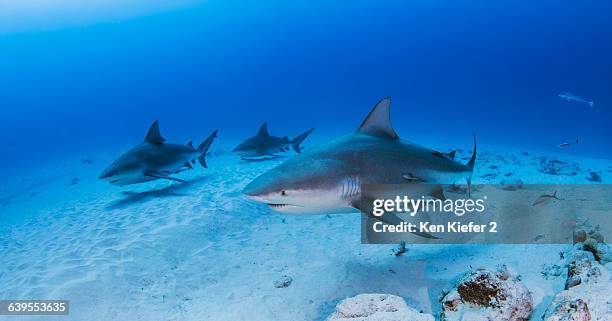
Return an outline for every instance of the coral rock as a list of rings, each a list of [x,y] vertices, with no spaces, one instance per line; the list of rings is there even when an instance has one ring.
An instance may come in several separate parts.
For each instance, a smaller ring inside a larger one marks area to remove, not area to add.
[[[545,313],[543,320],[546,321],[590,321],[591,318],[587,304],[582,299],[575,299],[568,295],[563,294],[561,295],[557,295]]]
[[[326,319],[329,321],[434,321],[434,317],[430,314],[420,313],[407,305],[405,301],[400,297],[387,294],[361,294],[354,297],[345,299],[336,306],[336,311]]]
[[[457,320],[472,321],[504,320],[509,321],[524,321],[529,320],[533,307],[531,295],[525,286],[515,277],[510,274],[504,266],[497,271],[478,270],[470,272],[459,281],[456,288],[447,294],[442,300],[443,307],[441,316],[441,320],[453,321]]]
[[[563,175],[574,176],[578,174],[581,170],[580,166],[577,162],[561,160],[557,158],[553,157],[543,156],[540,160],[540,167],[539,171],[546,174],[555,175]]]
[[[604,266],[597,262],[595,257],[592,252],[580,250],[582,244],[576,244],[577,248],[569,259],[568,270],[568,278],[566,282],[566,290],[557,294],[547,309],[544,317],[544,321],[580,321],[584,320],[595,321],[609,321],[610,309],[610,304],[612,301],[612,294],[609,289],[612,288],[612,282],[608,265]],[[607,246],[606,244],[598,243],[593,243],[602,246]]]

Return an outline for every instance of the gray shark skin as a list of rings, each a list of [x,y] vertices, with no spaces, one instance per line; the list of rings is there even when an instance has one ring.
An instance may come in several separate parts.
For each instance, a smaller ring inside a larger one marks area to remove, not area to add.
[[[278,137],[270,135],[267,128],[267,123],[263,123],[256,136],[254,136],[246,140],[233,149],[234,152],[245,158],[264,156],[271,156],[281,152],[289,151],[289,147],[292,147],[298,155],[302,150],[300,145],[314,129],[312,128],[291,140],[289,140],[287,136],[283,137]]]
[[[186,181],[170,176],[170,175],[179,173],[185,170],[192,169],[196,158],[202,167],[207,168],[205,156],[213,141],[217,137],[217,129],[195,149],[190,141],[187,145],[166,143],[159,131],[159,124],[156,120],[151,126],[144,141],[123,154],[102,172],[98,179],[106,180],[114,185],[122,186],[147,182],[159,179],[164,179],[181,182]]]
[[[320,214],[353,212],[361,207],[360,200],[380,199],[386,196],[416,193],[444,199],[443,192],[439,186],[415,183],[427,182],[441,184],[449,184],[465,180],[470,183],[476,156],[476,144],[474,140],[474,152],[470,161],[464,165],[441,153],[400,139],[393,129],[389,118],[390,98],[385,98],[376,105],[355,133],[349,134],[295,156],[252,181],[243,191],[246,197],[254,201],[267,204],[272,210],[289,214]],[[400,184],[404,190],[377,190],[376,195],[362,195],[361,184]]]
[[[558,95],[559,97],[564,99],[569,102],[573,101],[586,104],[590,106],[590,107],[594,107],[594,101],[588,101],[578,96],[568,92],[567,93],[563,93]]]

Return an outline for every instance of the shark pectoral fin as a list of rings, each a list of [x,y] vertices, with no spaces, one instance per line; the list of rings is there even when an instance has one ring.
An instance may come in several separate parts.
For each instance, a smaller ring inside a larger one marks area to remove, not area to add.
[[[405,221],[396,215],[390,213],[386,213],[379,217],[373,217],[376,219],[384,223],[392,225],[398,225],[404,223]],[[411,232],[411,234],[430,239],[438,239],[440,238],[425,232],[415,231],[416,232]]]
[[[151,126],[145,138],[145,142],[152,144],[162,144],[166,141],[165,140],[161,135],[159,129],[159,122],[156,120]]]
[[[428,195],[432,196],[434,198],[439,199],[443,201],[447,199],[446,198],[444,194],[444,192],[441,186],[438,186],[438,187]]]
[[[186,183],[186,181],[176,178],[168,176],[169,175],[161,172],[149,170],[148,170],[143,174],[146,176],[162,179],[165,179],[179,182]]]
[[[390,225],[398,225],[404,223],[405,221],[396,215],[392,213],[385,213],[381,216],[377,216],[373,215],[373,203],[375,199],[374,197],[368,197],[364,196],[354,200],[351,204],[351,206],[357,209],[362,213],[366,215],[370,218]],[[430,239],[438,239],[440,238],[427,233],[417,231],[411,233],[416,235],[422,237]]]
[[[190,162],[186,162],[184,166],[187,168],[192,169],[193,169],[193,168]]]
[[[384,98],[376,104],[376,105],[370,112],[357,131],[357,133],[393,139],[399,139],[399,137],[391,125],[390,116],[390,105],[391,101],[390,98]]]

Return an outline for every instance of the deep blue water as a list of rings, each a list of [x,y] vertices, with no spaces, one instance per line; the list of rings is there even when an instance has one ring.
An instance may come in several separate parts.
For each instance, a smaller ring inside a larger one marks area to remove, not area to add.
[[[529,148],[578,156],[612,158],[612,2],[602,1],[421,1],[211,1],[141,16],[81,25],[0,33],[0,163],[8,168],[42,161],[83,150],[95,150],[139,142],[154,119],[160,119],[163,133],[169,140],[203,139],[213,128],[220,128],[219,141],[237,140],[254,133],[262,121],[269,121],[271,133],[292,136],[311,126],[317,128],[315,135],[321,140],[354,130],[375,102],[385,96],[393,97],[393,121],[402,137],[416,141],[449,141],[469,148],[473,130],[484,144]],[[595,108],[562,100],[556,94],[567,91],[595,101]],[[561,151],[556,145],[579,137],[581,144]]]

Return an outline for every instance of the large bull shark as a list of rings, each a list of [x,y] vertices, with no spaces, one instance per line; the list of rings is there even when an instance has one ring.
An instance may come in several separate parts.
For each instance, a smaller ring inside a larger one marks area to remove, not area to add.
[[[166,140],[160,134],[158,121],[155,121],[151,126],[144,141],[123,154],[101,173],[99,178],[110,182],[110,184],[122,186],[146,182],[160,179],[164,179],[181,182],[186,181],[170,176],[188,169],[192,169],[196,158],[202,167],[207,168],[205,157],[207,152],[217,135],[217,129],[195,149],[191,141],[185,145],[177,144],[165,143]]]
[[[473,155],[467,164],[461,164],[448,155],[400,139],[390,123],[390,98],[385,98],[376,104],[355,133],[349,134],[322,145],[310,149],[290,159],[256,178],[244,188],[243,192],[246,197],[254,201],[266,204],[273,210],[284,213],[299,214],[318,214],[351,212],[362,208],[362,200],[377,199],[382,195],[363,195],[362,184],[400,184],[404,189],[416,188],[420,195],[430,195],[437,198],[445,198],[440,185],[428,184],[415,184],[424,182],[440,184],[450,184],[465,180],[470,186],[476,155],[476,143],[475,138]],[[405,195],[406,190],[398,191],[375,190],[385,194]]]
[[[256,135],[246,140],[233,149],[233,152],[235,152],[244,158],[263,156],[271,156],[280,152],[284,152],[288,151],[290,146],[291,146],[297,154],[301,153],[302,149],[300,145],[314,129],[312,128],[294,138],[293,140],[289,140],[287,136],[281,137],[272,136],[268,132],[267,123],[263,123]]]

